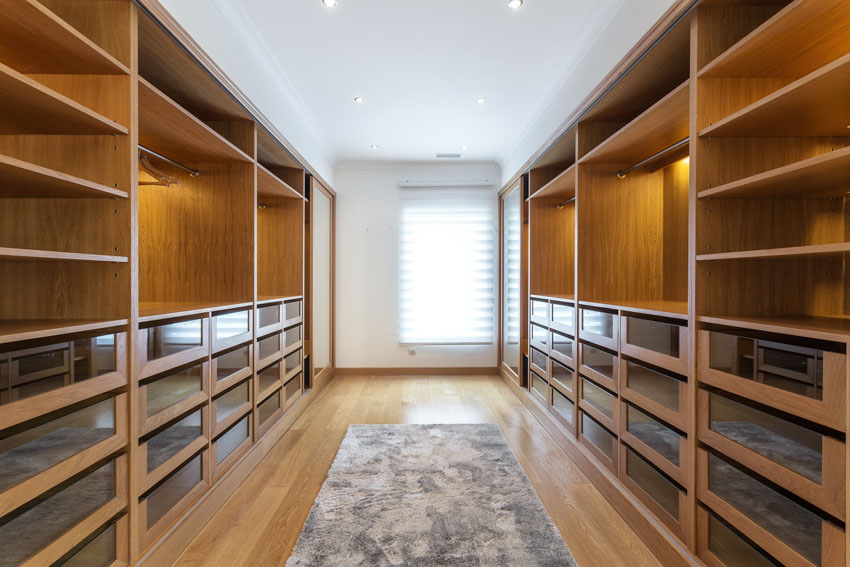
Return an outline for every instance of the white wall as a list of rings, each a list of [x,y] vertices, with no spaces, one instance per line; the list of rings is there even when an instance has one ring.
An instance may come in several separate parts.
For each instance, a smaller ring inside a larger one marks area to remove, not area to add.
[[[524,132],[518,132],[516,138],[508,142],[498,160],[502,171],[502,185],[506,184],[547,141],[606,76],[673,4],[675,0],[624,0],[620,8],[600,33],[595,41],[572,71],[568,73],[550,101],[539,110]]]
[[[494,164],[445,164],[429,165],[360,163],[356,164],[339,164],[334,173],[337,194],[336,249],[336,364],[338,368],[405,367],[495,367],[497,363],[497,344],[482,346],[417,346],[417,356],[409,356],[408,347],[399,345],[398,322],[398,255],[399,181],[410,179],[433,181],[463,181],[488,179],[498,184],[501,170]]]

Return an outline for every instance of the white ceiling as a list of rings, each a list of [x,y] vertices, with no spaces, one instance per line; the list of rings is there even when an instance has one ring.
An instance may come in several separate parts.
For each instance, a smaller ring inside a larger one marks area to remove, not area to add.
[[[315,123],[331,154],[331,161],[368,160],[433,160],[436,153],[462,153],[464,161],[501,161],[551,98],[625,0],[529,0],[517,11],[507,8],[507,0],[342,0],[330,10],[319,0],[214,0],[241,41],[255,56],[267,59],[265,68],[296,93],[303,114]],[[365,104],[354,104],[354,96],[365,96]],[[484,105],[475,102],[480,95],[488,99]]]

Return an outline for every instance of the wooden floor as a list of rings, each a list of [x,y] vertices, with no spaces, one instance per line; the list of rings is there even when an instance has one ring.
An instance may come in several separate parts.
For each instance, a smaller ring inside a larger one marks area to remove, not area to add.
[[[583,567],[621,565],[639,566],[661,565],[658,561],[500,379],[494,376],[389,377],[339,376],[332,381],[202,531],[175,564],[180,567],[205,566],[253,567],[284,566],[349,424],[370,423],[498,423],[578,563]]]

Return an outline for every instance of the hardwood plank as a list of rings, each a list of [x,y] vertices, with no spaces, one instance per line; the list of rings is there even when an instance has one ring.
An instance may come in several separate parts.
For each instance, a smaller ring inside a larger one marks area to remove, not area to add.
[[[104,262],[127,263],[129,259],[125,256],[113,256],[93,254],[65,252],[42,250],[36,250],[0,247],[0,261],[13,262],[55,262],[59,261],[78,262]]]
[[[127,128],[99,114],[77,102],[0,63],[0,99],[4,99],[0,110],[0,134],[128,134]]]
[[[108,320],[74,320],[52,319],[35,319],[31,320],[21,319],[6,319],[0,321],[0,344],[24,341],[62,335],[81,333],[103,329],[112,329],[118,327],[126,327],[128,319]]]
[[[789,247],[769,249],[703,254],[696,255],[697,261],[748,259],[793,258],[799,258],[815,256],[839,256],[850,251],[850,243],[836,243],[832,244],[825,244]]]
[[[128,192],[120,190],[7,156],[0,155],[0,197],[37,198],[66,198],[71,197],[104,198],[127,198]]]

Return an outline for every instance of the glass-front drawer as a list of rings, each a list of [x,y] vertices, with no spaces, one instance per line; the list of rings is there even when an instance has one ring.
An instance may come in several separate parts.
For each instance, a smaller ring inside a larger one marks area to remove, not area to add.
[[[298,318],[302,316],[302,302],[299,298],[299,300],[292,300],[285,302],[284,306],[285,320],[288,322],[293,321]]]
[[[796,394],[818,400],[823,400],[823,350],[748,338],[723,332],[709,331],[710,355],[709,368]]]
[[[148,494],[144,501],[146,508],[146,525],[149,530],[199,484],[203,479],[203,469],[202,454],[198,454],[186,463]]]
[[[616,332],[617,322],[617,315],[613,313],[585,308],[581,308],[581,323],[580,330],[581,338],[586,338],[601,343],[610,348],[617,348],[616,342],[617,336]]]
[[[581,363],[583,367],[592,371],[600,376],[613,382],[615,382],[617,366],[617,357],[616,355],[586,343],[581,343]]]
[[[117,371],[116,358],[116,345],[117,335],[113,334],[75,340],[73,344],[73,357],[74,383]]]
[[[680,358],[680,348],[685,348],[685,344],[680,346],[680,336],[681,325],[632,316],[625,316],[626,329],[625,344],[634,346],[674,358]]]
[[[112,523],[101,531],[78,551],[67,560],[61,564],[61,567],[109,567],[114,563],[117,557],[116,550],[116,524]]]
[[[258,323],[259,328],[269,327],[281,323],[281,304],[273,304],[267,305],[259,306],[257,311]]]
[[[581,382],[582,386],[581,398],[598,411],[608,418],[612,420],[614,419],[616,397],[604,389],[582,376]]]
[[[215,410],[215,422],[220,423],[245,404],[250,401],[250,396],[249,391],[250,387],[250,383],[246,381],[229,390],[214,400]]]
[[[571,338],[556,332],[551,332],[552,340],[552,344],[551,351],[554,356],[558,356],[559,355],[571,362],[574,357],[574,340]]]
[[[301,336],[302,332],[302,328],[301,325],[297,325],[286,330],[284,338],[285,346],[286,350],[300,343],[302,338]]]
[[[680,498],[683,493],[676,484],[656,469],[645,459],[629,447],[625,447],[625,467],[623,473],[633,482],[656,504],[678,524],[680,516]]]
[[[551,367],[551,379],[556,382],[565,390],[569,392],[573,392],[573,370],[553,360]]]
[[[0,433],[0,493],[97,444],[115,435],[115,398],[109,398],[83,408],[53,417],[48,421],[24,430],[20,426],[9,428]]]
[[[281,351],[281,333],[275,333],[267,337],[263,338],[258,341],[258,356],[261,361],[279,354]]]
[[[176,404],[189,398],[196,393],[203,390],[203,365],[199,364],[179,371],[145,384],[146,410],[146,415],[150,417]]]
[[[549,316],[549,303],[543,300],[531,299],[530,315],[531,319],[546,325],[548,324]]]
[[[708,428],[713,432],[742,446],[781,466],[794,472],[820,485],[824,479],[824,443],[831,441],[818,431],[744,404],[716,392],[708,392],[709,408]]]
[[[715,495],[720,498],[815,565],[821,565],[823,541],[823,520],[814,513],[712,452],[708,454],[708,489]]]
[[[299,349],[286,356],[284,359],[284,363],[285,367],[284,369],[285,375],[292,371],[301,366],[301,350]]]
[[[247,440],[250,434],[249,420],[250,416],[245,416],[225,432],[215,441],[216,451],[216,464],[220,464],[225,459],[233,453],[243,442]]]
[[[243,370],[250,368],[251,362],[250,352],[251,348],[248,344],[233,350],[220,355],[215,358],[215,378],[218,383],[227,379]]]
[[[204,413],[199,409],[148,439],[144,445],[146,454],[147,470],[150,473],[197,439],[203,435],[202,421]]]
[[[729,567],[774,567],[778,564],[771,559],[750,542],[741,534],[709,510],[701,511],[701,516],[703,513],[707,524],[707,549],[719,560]]]
[[[558,391],[553,389],[553,396],[552,403],[553,407],[558,414],[565,419],[568,423],[572,425],[574,420],[574,406],[573,402]]]
[[[683,382],[674,377],[633,361],[624,360],[625,390],[633,392],[671,412],[680,413],[680,399],[682,395]]]
[[[12,353],[12,361],[16,368],[16,375],[23,379],[32,375],[39,375],[65,373],[69,372],[70,343],[69,342]]]
[[[575,337],[575,308],[571,305],[559,303],[552,303],[551,307],[552,313],[551,318],[552,326],[561,330]]]
[[[247,336],[251,333],[251,310],[244,310],[215,315],[212,318],[213,340],[217,343],[238,337],[242,335]]]
[[[281,392],[279,390],[259,404],[257,409],[258,413],[258,420],[261,425],[265,424],[272,416],[275,412],[281,408]]]
[[[280,381],[281,377],[280,362],[278,362],[260,371],[257,376],[259,392],[262,393]]]
[[[680,451],[684,439],[678,432],[634,406],[626,404],[626,430],[639,440],[677,467],[681,466]]]
[[[0,525],[0,542],[2,542],[2,564],[12,566],[21,564],[53,542],[87,517],[111,501],[115,496],[115,461],[111,461],[36,504],[19,515],[10,518]]]
[[[531,360],[532,364],[540,370],[544,374],[548,372],[548,356],[535,348],[531,348]]]
[[[544,350],[548,351],[549,345],[549,331],[544,327],[535,324],[531,324],[531,340],[539,345]]]
[[[301,373],[298,373],[292,378],[284,385],[284,392],[285,398],[287,402],[292,400],[300,395],[301,389]]]
[[[148,362],[204,346],[203,327],[206,323],[206,319],[195,319],[151,327],[147,329],[146,346],[147,351],[146,358]]]
[[[535,373],[533,371],[531,374],[532,378],[531,383],[532,389],[538,394],[545,399],[548,399],[548,384],[546,380]]]
[[[612,461],[615,459],[617,439],[615,435],[611,433],[587,414],[580,410],[581,428],[581,432],[584,437],[605,456]]]

